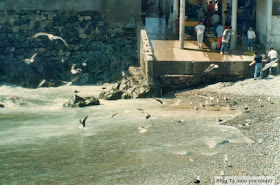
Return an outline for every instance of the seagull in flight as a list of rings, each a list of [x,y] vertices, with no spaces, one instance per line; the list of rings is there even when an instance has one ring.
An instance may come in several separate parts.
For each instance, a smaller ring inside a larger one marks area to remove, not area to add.
[[[219,65],[215,64],[210,64],[209,67],[203,72],[210,72],[210,71],[219,67]]]
[[[46,36],[50,39],[49,40],[53,41],[54,40],[58,40],[56,39],[62,40],[64,44],[68,47],[69,47],[68,43],[62,38],[58,36],[54,36],[54,35],[42,32],[38,33],[37,33],[28,38],[29,39],[36,38],[40,36]]]
[[[34,62],[34,60],[35,56],[39,53],[38,52],[34,54],[33,54],[31,58],[29,59],[27,58],[23,60],[26,64],[29,64]]]
[[[146,112],[146,119],[152,118],[151,117],[151,115],[150,114]]]
[[[278,63],[278,59],[274,61],[266,64],[262,69],[262,71],[264,71],[269,68],[273,67],[277,67],[278,65],[277,61]]]
[[[82,122],[80,119],[80,124],[83,125],[83,129],[85,127],[86,121],[88,117],[87,115]]]

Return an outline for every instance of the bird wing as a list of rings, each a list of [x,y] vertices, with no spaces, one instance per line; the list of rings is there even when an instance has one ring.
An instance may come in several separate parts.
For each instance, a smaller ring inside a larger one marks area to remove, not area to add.
[[[262,69],[262,71],[264,71],[269,68],[272,67],[276,67],[278,64],[277,65],[278,59],[274,61],[266,64]]]
[[[270,65],[272,64],[268,63],[262,68],[262,71],[264,71],[269,68],[270,68]]]
[[[83,123],[85,123],[88,117],[89,116],[86,116],[83,121]]]
[[[34,54],[33,55],[30,60],[33,61],[35,57],[38,53],[38,52]]]
[[[142,108],[138,108],[136,109],[142,112],[144,111]]]
[[[164,103],[159,99],[155,98],[155,100],[162,104]]]
[[[68,47],[69,47],[69,44],[62,38],[58,36],[54,36],[53,38],[55,39],[59,39],[63,41],[64,44]]]
[[[214,67],[210,65],[211,66],[207,66],[209,67],[203,72],[208,72],[212,70],[213,68]]]
[[[111,117],[112,118],[118,114],[118,112],[114,113]]]
[[[40,36],[49,36],[50,34],[42,32],[38,33],[37,33],[29,37],[28,39],[36,38]]]

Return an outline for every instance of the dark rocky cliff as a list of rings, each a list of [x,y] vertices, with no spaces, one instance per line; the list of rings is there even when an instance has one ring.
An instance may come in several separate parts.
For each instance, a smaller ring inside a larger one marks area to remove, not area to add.
[[[107,25],[105,20],[99,12],[85,11],[86,12],[74,11],[21,11],[11,11],[2,10],[0,18],[0,83],[6,82],[28,87],[36,88],[43,80],[49,81],[49,86],[59,86],[71,81],[76,85],[95,84],[119,80],[121,77],[121,71],[126,71],[129,66],[137,64],[137,42],[135,25],[131,24],[125,27],[111,27]],[[44,32],[59,36],[66,40],[70,47],[66,47],[61,40],[50,41],[47,36],[42,36],[32,39],[27,39],[32,35],[39,32]],[[69,71],[74,63],[76,68],[82,69],[82,73],[74,75]],[[27,64],[22,59],[29,58],[38,51],[33,63]],[[85,61],[86,65],[81,65]]]

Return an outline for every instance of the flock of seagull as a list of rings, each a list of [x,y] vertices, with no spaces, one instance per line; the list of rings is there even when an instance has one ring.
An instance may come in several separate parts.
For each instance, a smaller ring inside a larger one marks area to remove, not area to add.
[[[143,127],[141,126],[136,129],[139,130],[140,133],[145,133],[148,129],[150,127],[155,124],[153,124]],[[144,114],[145,114],[145,119],[147,119],[147,120],[151,118],[152,117],[149,113],[144,111],[143,109],[139,108],[136,109],[140,111]],[[86,122],[88,118],[88,116],[85,116],[85,117],[82,122],[82,120],[79,120],[80,124],[81,124],[83,129],[86,127]],[[156,98],[154,98],[156,101],[162,104],[164,103],[160,100],[161,99]],[[115,117],[118,113],[119,112],[117,112],[113,114],[112,113],[111,118]],[[79,92],[75,90],[74,92],[75,94],[78,93],[79,93]]]
[[[68,43],[62,38],[61,37],[46,33],[42,32],[38,33],[37,33],[27,38],[29,39],[38,38],[36,37],[42,36],[46,36],[48,37],[50,41],[57,40],[57,39],[63,41],[63,44],[64,42],[65,46],[70,47]],[[33,54],[31,58],[29,59],[27,58],[22,61],[26,62],[28,64],[33,63],[34,61],[34,59],[38,53],[38,52],[34,54]]]
[[[40,32],[28,37],[28,39],[33,39],[42,36],[47,36],[50,41],[57,40],[61,40],[64,44],[65,46],[69,48],[70,46],[62,37],[56,36],[48,33]],[[73,75],[80,74],[82,74],[82,69],[78,68],[76,68],[76,64],[72,64],[70,71]],[[31,58],[27,58],[23,59],[24,62],[29,65],[29,64],[33,63],[36,56],[37,56],[38,52],[34,53]],[[86,68],[88,59],[86,59],[80,64]],[[75,78],[70,82],[65,82],[70,85],[71,85],[73,81],[77,80],[77,78]],[[64,58],[62,58],[61,62],[64,62]]]

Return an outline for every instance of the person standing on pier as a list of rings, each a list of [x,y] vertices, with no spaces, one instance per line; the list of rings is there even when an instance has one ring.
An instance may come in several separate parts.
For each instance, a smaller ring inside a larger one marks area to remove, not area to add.
[[[207,7],[207,11],[211,17],[214,13],[215,11],[215,8],[211,1],[210,1],[208,6]]]
[[[248,51],[253,51],[253,44],[256,40],[256,36],[255,32],[254,32],[252,27],[249,27],[249,30],[247,31],[248,45]]]
[[[211,24],[212,22],[214,36],[217,37],[216,30],[217,26],[218,27],[220,19],[220,16],[219,16],[217,11],[215,11],[215,13],[211,18]]]
[[[220,50],[222,43],[223,34],[224,30],[224,27],[220,21],[219,24],[219,25],[216,30],[216,34],[218,39],[218,47]]]
[[[222,40],[222,44],[220,52],[220,54],[228,54],[228,46],[230,39],[231,35],[233,35],[239,37],[239,35],[235,33],[232,32],[232,27],[228,27],[230,28],[224,30]]]
[[[276,50],[275,51],[272,47],[269,49],[268,56],[268,60],[266,60],[270,63],[275,61],[276,59],[277,61],[278,55],[278,54]],[[277,75],[276,68],[277,67],[270,67],[269,70],[269,74],[272,75]]]
[[[248,65],[251,66],[255,64],[254,79],[255,81],[257,77],[257,73],[260,72],[260,77],[263,78],[262,65],[262,56],[257,53],[259,52],[255,52],[254,55],[254,61]]]
[[[203,20],[200,20],[199,24],[196,26],[197,39],[198,43],[198,48],[201,49],[202,49],[203,39],[204,38],[205,26],[203,24]]]

